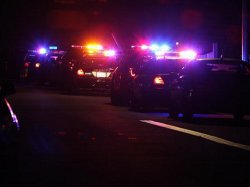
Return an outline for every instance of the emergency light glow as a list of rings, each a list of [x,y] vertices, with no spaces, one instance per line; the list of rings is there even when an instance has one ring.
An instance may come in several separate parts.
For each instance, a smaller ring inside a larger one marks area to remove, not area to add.
[[[155,51],[155,54],[158,58],[160,56],[164,56],[165,52],[166,51],[159,50],[161,51]]]
[[[152,44],[150,47],[151,50],[155,51],[159,49],[159,46],[155,44]]]
[[[196,58],[197,54],[195,51],[191,50],[186,50],[188,51],[182,51],[180,52],[180,56],[181,58],[194,59]]]
[[[87,45],[86,48],[90,50],[103,50],[103,46],[101,45]]]
[[[144,50],[148,49],[150,47],[146,45],[141,45],[141,49]]]
[[[104,56],[111,57],[116,55],[116,52],[113,50],[106,50],[103,52]]]
[[[166,45],[162,45],[161,48],[162,51],[169,51],[171,49],[170,46]]]
[[[48,51],[44,48],[39,48],[38,51],[39,54],[46,54],[47,52]]]
[[[52,50],[57,50],[58,49],[57,46],[49,46],[49,49]]]

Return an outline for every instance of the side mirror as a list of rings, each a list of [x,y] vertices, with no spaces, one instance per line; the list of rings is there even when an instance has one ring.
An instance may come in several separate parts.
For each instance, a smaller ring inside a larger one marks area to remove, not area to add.
[[[13,83],[9,81],[1,81],[0,84],[0,95],[3,96],[14,94],[16,91],[15,87]]]

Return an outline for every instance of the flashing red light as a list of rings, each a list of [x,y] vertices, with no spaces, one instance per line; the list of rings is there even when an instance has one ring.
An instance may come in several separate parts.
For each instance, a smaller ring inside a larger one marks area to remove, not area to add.
[[[79,76],[83,76],[84,74],[84,73],[83,69],[78,69],[77,72],[78,77]]]
[[[154,84],[157,85],[164,85],[165,84],[164,81],[161,76],[156,76],[154,79]]]

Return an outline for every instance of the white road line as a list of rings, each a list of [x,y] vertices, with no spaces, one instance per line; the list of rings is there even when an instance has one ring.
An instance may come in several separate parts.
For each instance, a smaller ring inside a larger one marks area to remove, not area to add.
[[[157,126],[169,129],[176,131],[177,131],[188,134],[195,136],[196,136],[209,140],[217,143],[222,144],[229,146],[234,147],[245,150],[250,151],[250,146],[248,145],[241,144],[237,143],[221,138],[207,134],[183,128],[182,128],[175,126],[167,124],[154,121],[150,120],[139,120],[142,122]]]

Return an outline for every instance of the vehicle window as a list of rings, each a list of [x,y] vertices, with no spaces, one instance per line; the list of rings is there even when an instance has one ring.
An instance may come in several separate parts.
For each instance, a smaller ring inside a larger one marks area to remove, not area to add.
[[[150,60],[152,61],[141,63],[140,66],[140,72],[144,74],[163,74],[167,73],[176,72],[180,71],[183,66],[183,61],[173,60]]]

